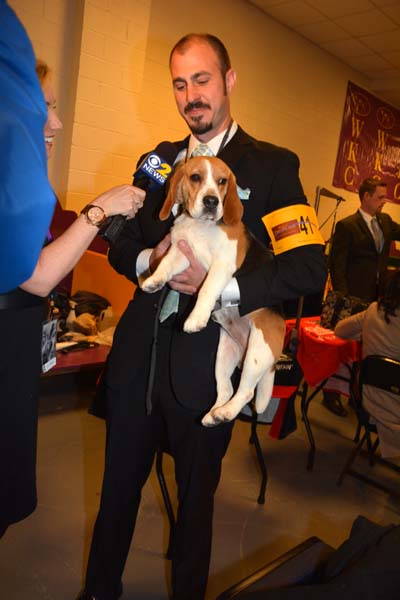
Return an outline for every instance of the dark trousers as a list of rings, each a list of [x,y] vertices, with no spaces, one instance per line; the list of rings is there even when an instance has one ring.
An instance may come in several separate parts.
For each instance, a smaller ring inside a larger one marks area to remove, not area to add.
[[[144,414],[144,390],[139,382],[128,389],[108,390],[108,402],[106,460],[100,509],[95,525],[87,570],[86,591],[97,596],[101,600],[114,600],[119,597],[122,576],[132,538],[141,497],[141,490],[149,475],[158,446],[167,447],[174,459],[179,503],[172,561],[172,586],[173,600],[203,600],[206,589],[210,560],[214,495],[220,478],[222,459],[228,447],[234,423],[223,424],[213,428],[204,428],[199,421],[204,413],[187,409],[178,403],[171,388],[169,376],[169,357],[164,340],[160,347],[155,386],[153,411],[149,417]]]

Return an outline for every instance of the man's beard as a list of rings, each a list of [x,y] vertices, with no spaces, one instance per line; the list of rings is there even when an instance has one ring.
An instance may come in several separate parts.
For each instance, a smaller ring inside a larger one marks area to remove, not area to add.
[[[188,126],[189,126],[191,132],[196,135],[202,135],[212,130],[213,126],[213,122],[201,122],[201,118],[197,118],[192,120],[195,122],[188,122]]]
[[[206,133],[213,129],[213,125],[212,121],[208,122],[203,122],[202,120],[203,116],[190,117],[190,114],[188,115],[192,109],[197,108],[211,109],[210,105],[200,102],[193,102],[186,105],[184,112],[187,117],[187,123],[192,133],[197,135],[201,135]]]

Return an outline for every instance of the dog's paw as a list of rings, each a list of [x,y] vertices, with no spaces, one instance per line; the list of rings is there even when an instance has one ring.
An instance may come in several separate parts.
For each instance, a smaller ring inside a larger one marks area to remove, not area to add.
[[[205,318],[201,316],[193,315],[193,312],[186,320],[183,328],[186,333],[194,333],[199,331],[205,328],[208,322],[208,317]]]
[[[215,422],[211,410],[210,412],[206,414],[203,418],[201,422],[203,426],[208,427],[213,427],[219,424],[217,423],[219,422]]]
[[[165,283],[165,282],[159,279],[147,278],[143,283],[141,287],[143,291],[147,292],[148,293],[153,293],[158,291],[164,287]]]
[[[237,415],[238,411],[235,409],[226,405],[221,407],[216,408],[211,411],[213,420],[214,420],[215,424],[232,421]]]

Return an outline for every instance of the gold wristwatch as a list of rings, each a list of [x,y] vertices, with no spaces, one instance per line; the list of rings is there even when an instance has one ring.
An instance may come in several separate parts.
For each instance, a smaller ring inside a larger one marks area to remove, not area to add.
[[[82,210],[80,214],[86,215],[85,216],[88,224],[95,226],[99,228],[104,224],[107,219],[107,217],[104,211],[100,206],[92,204],[87,204]]]

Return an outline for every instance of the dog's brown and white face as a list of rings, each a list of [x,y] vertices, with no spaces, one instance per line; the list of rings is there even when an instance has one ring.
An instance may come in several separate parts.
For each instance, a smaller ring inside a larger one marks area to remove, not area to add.
[[[225,225],[234,225],[240,222],[243,215],[243,207],[237,193],[235,176],[226,164],[221,160],[215,157],[194,157],[179,167],[171,178],[169,191],[160,213],[160,219],[164,220],[168,218],[175,203],[181,204],[183,212],[196,219],[218,222],[222,219]]]

